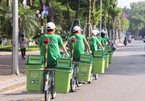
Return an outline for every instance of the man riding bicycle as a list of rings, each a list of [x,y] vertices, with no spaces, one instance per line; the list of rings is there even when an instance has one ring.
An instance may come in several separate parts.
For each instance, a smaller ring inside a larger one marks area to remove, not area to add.
[[[80,60],[81,53],[82,54],[86,53],[85,52],[85,44],[89,53],[90,51],[90,47],[84,35],[81,35],[81,33],[82,29],[78,26],[75,26],[73,29],[73,33],[74,35],[69,38],[68,39],[65,44],[65,45],[68,44],[69,44],[69,47],[72,52],[72,47],[73,41],[72,43],[72,38],[75,38],[76,42],[74,44],[74,53],[73,55],[71,51],[71,56],[73,56],[73,60],[78,61]]]
[[[56,59],[60,57],[60,51],[59,47],[63,49],[67,56],[68,54],[66,49],[63,45],[62,39],[59,35],[55,34],[55,29],[56,27],[54,23],[52,22],[48,22],[46,25],[46,30],[47,32],[43,35],[40,37],[39,42],[40,54],[45,57],[45,45],[44,40],[45,38],[49,38],[50,42],[48,44],[48,59],[47,63],[48,61],[48,66],[54,66],[52,67],[56,66]]]
[[[96,36],[98,32],[97,30],[93,30],[90,37],[88,37],[88,39],[91,51],[92,51],[92,55],[95,55],[93,54],[95,50],[96,52],[99,48],[97,47],[102,47],[100,48],[104,50],[104,48],[101,43],[101,42]]]

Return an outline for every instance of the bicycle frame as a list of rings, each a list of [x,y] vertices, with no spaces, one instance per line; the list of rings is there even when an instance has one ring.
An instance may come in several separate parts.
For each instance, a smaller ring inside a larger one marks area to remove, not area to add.
[[[73,62],[74,66],[73,71],[73,77],[76,81],[78,74],[79,69],[78,66],[78,62]]]
[[[54,99],[56,95],[56,92],[54,90],[54,68],[48,68],[44,70],[44,77],[43,88],[45,95],[45,101],[50,101],[50,99]]]

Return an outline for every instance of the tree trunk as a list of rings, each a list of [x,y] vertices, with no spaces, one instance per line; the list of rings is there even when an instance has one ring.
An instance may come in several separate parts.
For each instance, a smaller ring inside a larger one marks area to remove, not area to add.
[[[2,0],[0,0],[0,6],[2,6]]]
[[[6,3],[7,7],[11,6],[11,0],[6,0]]]
[[[69,6],[69,2],[70,1],[66,0],[66,4],[68,13],[69,19],[69,25],[71,25],[71,18]]]
[[[54,16],[53,11],[52,0],[46,0],[46,4],[48,7],[48,13],[47,22],[54,22]]]
[[[95,8],[96,0],[91,0],[91,16],[94,17]],[[94,30],[96,25],[95,23],[96,22],[91,22],[93,27]]]
[[[88,8],[87,21],[87,25],[86,32],[86,36],[90,36],[90,32],[91,26],[90,24],[91,20],[91,0],[88,0]]]
[[[117,44],[116,43],[116,17],[114,17],[113,20],[113,43]]]
[[[30,8],[32,5],[32,0],[27,0],[27,4]]]
[[[79,15],[80,11],[79,13],[80,9],[79,11],[80,7],[80,0],[77,0],[77,6],[76,15],[76,19],[80,18],[79,17]]]

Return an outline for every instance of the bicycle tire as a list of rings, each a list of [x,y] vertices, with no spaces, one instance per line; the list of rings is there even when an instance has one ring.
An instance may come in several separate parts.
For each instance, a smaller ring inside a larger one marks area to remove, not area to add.
[[[45,96],[45,101],[50,101],[51,97],[50,92],[48,91],[46,91],[44,92]]]
[[[54,85],[52,85],[51,95],[51,99],[54,99],[56,96],[56,91],[54,91]]]
[[[93,74],[93,76],[95,79],[96,81],[98,78],[98,74]]]
[[[76,83],[75,79],[72,78],[70,82],[70,91],[73,92],[74,92],[76,87]]]
[[[77,80],[76,78],[76,83],[77,87],[78,87],[82,86],[82,82],[79,82],[78,78]]]

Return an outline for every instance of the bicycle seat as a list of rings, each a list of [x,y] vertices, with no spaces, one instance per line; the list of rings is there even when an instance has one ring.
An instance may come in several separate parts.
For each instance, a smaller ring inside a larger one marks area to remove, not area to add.
[[[53,66],[49,66],[44,70],[53,71],[54,71],[54,67]]]
[[[79,63],[79,62],[74,61],[71,63],[75,65]]]

